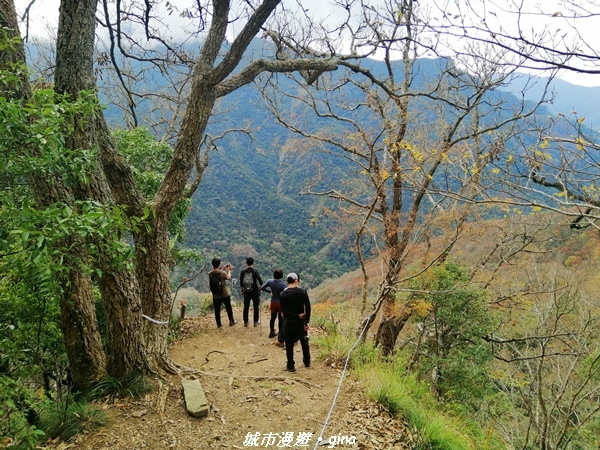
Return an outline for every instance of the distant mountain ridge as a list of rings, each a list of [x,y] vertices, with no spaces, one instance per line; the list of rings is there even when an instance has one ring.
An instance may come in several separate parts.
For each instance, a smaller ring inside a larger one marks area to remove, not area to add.
[[[264,277],[271,276],[273,269],[280,266],[285,272],[299,272],[305,286],[315,286],[327,279],[333,279],[358,267],[353,248],[355,230],[337,223],[327,212],[337,210],[338,204],[323,197],[309,197],[297,195],[320,170],[331,179],[350,179],[357,176],[355,167],[319,152],[297,153],[288,150],[294,147],[298,137],[277,124],[266,108],[261,94],[253,84],[241,88],[220,100],[220,110],[227,112],[214,117],[208,131],[213,135],[221,135],[227,130],[245,128],[251,131],[251,136],[243,133],[228,134],[220,143],[220,150],[211,154],[211,159],[186,221],[187,233],[185,245],[203,250],[206,257],[219,256],[237,266],[243,266],[246,256],[254,256]],[[415,62],[416,88],[427,79],[433,79],[453,61],[445,58],[424,58]],[[275,51],[269,41],[254,39],[245,57],[248,61]],[[516,85],[509,91],[498,90],[490,95],[518,104],[520,95],[513,98],[512,89],[518,90],[523,88]],[[377,60],[367,60],[362,63],[378,74],[386,70],[384,63]],[[534,102],[538,93],[533,88],[525,98]],[[278,82],[289,83],[285,76],[278,76]],[[567,89],[573,86],[568,83],[556,85]],[[549,115],[550,110],[542,108],[540,114]]]
[[[585,125],[599,132],[600,130],[600,87],[589,87],[576,85],[565,81],[555,77],[550,84],[551,91],[556,95],[552,103],[547,105],[548,110],[554,114],[562,113],[567,116],[574,112],[576,113],[578,118],[585,118]],[[539,98],[543,94],[543,89],[547,81],[546,77],[533,77],[533,82],[527,93],[526,98],[533,99]],[[517,95],[525,88],[526,76],[516,79],[508,86],[503,90]]]
[[[342,227],[329,215],[329,210],[336,210],[337,204],[323,197],[310,197],[298,196],[306,182],[320,171],[332,179],[349,179],[356,176],[355,169],[336,159],[317,152],[295,153],[287,149],[294,148],[297,137],[277,124],[267,110],[260,92],[250,84],[221,99],[220,108],[225,113],[213,116],[208,132],[216,136],[227,130],[246,128],[252,132],[251,137],[244,133],[231,133],[219,142],[220,150],[211,153],[211,162],[205,172],[186,222],[187,230],[185,245],[202,250],[208,259],[219,256],[237,266],[242,266],[246,256],[254,256],[264,277],[269,277],[275,267],[281,267],[285,272],[298,271],[306,286],[314,286],[328,278],[334,278],[358,267],[353,250],[354,229]],[[574,109],[571,103],[578,102],[577,111],[580,117],[586,117],[586,124],[591,125],[600,120],[599,113],[593,105],[600,94],[600,88],[584,88],[556,79],[553,84],[557,92],[556,101],[543,113],[560,112],[567,114]],[[448,58],[416,60],[416,71],[419,80],[434,78],[441,69],[452,63]],[[269,41],[255,38],[246,54],[247,60],[273,52],[274,48]],[[490,95],[506,97],[510,101],[519,102],[513,96],[523,89],[523,80],[515,80],[514,84]],[[158,92],[166,83],[159,72],[145,80],[147,92]],[[109,105],[106,112],[111,124],[125,124],[120,108]],[[363,63],[376,72],[385,70],[384,63],[376,60],[367,60]],[[525,97],[533,101],[541,92],[542,78],[536,86]],[[153,114],[151,107],[142,106],[140,114]]]

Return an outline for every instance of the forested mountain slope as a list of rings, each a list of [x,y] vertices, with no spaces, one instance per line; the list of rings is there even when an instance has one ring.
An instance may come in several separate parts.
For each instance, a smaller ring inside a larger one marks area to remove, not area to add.
[[[279,125],[268,111],[262,95],[266,90],[265,85],[259,83],[239,89],[221,103],[222,113],[214,118],[210,132],[214,136],[225,135],[218,143],[220,149],[213,153],[187,220],[187,233],[185,244],[202,250],[208,258],[218,255],[239,267],[247,255],[256,256],[264,275],[276,267],[301,272],[305,282],[310,286],[358,267],[352,248],[356,226],[340,223],[337,203],[322,197],[297,195],[308,185],[317,181],[323,190],[334,189],[342,182],[347,183],[359,176],[357,169],[344,159],[312,150],[299,138]],[[427,80],[433,80],[452,62],[445,59],[423,59],[417,61],[414,89],[424,88]],[[509,93],[498,91],[490,95],[498,97],[489,103],[497,102],[501,98],[518,105],[518,100]],[[385,66],[381,61],[369,60],[363,63],[375,73],[384,72]],[[308,120],[297,103],[291,101],[283,106],[293,110],[302,120]],[[276,79],[286,90],[294,90],[294,85],[288,78],[281,76]],[[315,129],[340,126],[326,121],[310,123],[309,127]],[[415,108],[422,108],[421,120],[427,120],[427,105],[417,101]],[[270,51],[263,41],[256,41],[254,52]],[[349,105],[357,104],[364,99],[356,92],[356,97],[348,100]],[[549,112],[542,107],[539,114],[546,116]],[[225,133],[243,128],[244,132]],[[340,127],[339,133],[349,132]]]
[[[239,267],[247,256],[255,256],[263,274],[268,275],[276,267],[300,272],[308,286],[314,286],[328,278],[335,277],[358,267],[352,248],[356,227],[338,222],[338,204],[323,197],[298,195],[311,182],[320,178],[321,185],[331,189],[343,180],[347,182],[358,176],[357,170],[342,159],[307,149],[298,138],[278,124],[268,111],[262,96],[266,86],[260,82],[240,89],[223,99],[219,113],[213,117],[208,132],[212,137],[223,136],[215,142],[218,150],[213,152],[199,189],[196,193],[186,222],[187,232],[183,245],[202,250],[207,260],[217,255]],[[597,96],[598,88],[587,88],[583,91],[576,86],[557,80],[554,85],[558,92],[557,101],[549,107],[553,113],[568,113],[566,99],[572,99],[571,91],[577,94],[579,116],[593,118],[594,112],[589,101]],[[418,89],[428,79],[434,79],[451,61],[439,58],[418,60],[414,88]],[[103,97],[108,105],[107,118],[115,128],[122,127],[125,122],[122,111],[110,104],[111,89],[106,89]],[[168,84],[157,72],[152,78],[136,81],[146,84],[144,91],[159,92]],[[510,100],[514,92],[518,97],[524,86],[515,79],[515,85],[492,94]],[[266,40],[255,40],[248,55],[274,51]],[[138,114],[149,119],[158,113],[142,100],[138,106]],[[362,63],[376,74],[385,71],[382,61],[368,60]],[[282,75],[276,80],[289,90],[294,85]],[[534,89],[527,94],[533,100],[541,91]],[[35,60],[38,49],[30,47],[31,57]],[[331,126],[326,123],[312,123],[314,128]],[[549,109],[541,108],[540,116],[550,115]],[[427,120],[427,109],[424,105],[421,120]],[[148,126],[149,120],[140,122],[139,126]],[[287,108],[297,108],[291,102]]]

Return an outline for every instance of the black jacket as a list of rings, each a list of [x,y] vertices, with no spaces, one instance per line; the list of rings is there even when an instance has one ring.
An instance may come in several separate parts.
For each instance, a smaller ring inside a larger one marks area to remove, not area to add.
[[[281,294],[281,305],[284,316],[287,320],[297,321],[302,320],[307,324],[309,323],[311,314],[311,306],[309,297],[305,289],[298,287],[286,288]],[[300,319],[299,315],[303,313],[307,314],[304,319]]]

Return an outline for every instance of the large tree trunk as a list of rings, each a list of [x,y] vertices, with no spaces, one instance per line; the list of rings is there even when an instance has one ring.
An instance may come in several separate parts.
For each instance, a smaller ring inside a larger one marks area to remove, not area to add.
[[[148,373],[150,369],[147,359],[142,333],[142,313],[137,280],[134,274],[124,270],[112,270],[106,266],[99,281],[100,289],[106,314],[106,344],[107,372],[112,376],[118,379],[126,379],[135,374]]]
[[[68,290],[63,293],[60,304],[61,310],[61,324],[69,365],[72,384],[75,391],[84,392],[105,375],[105,358],[96,319],[92,285],[90,277],[77,268],[78,262],[72,262],[71,266],[65,279],[61,280],[61,286],[68,286]]]
[[[71,277],[77,279],[75,283],[63,284],[65,295],[61,307],[63,317],[61,323],[68,350],[70,367],[75,386],[82,390],[86,389],[105,375],[106,362],[96,318],[92,280],[79,267],[85,265],[89,266],[91,262],[88,257],[73,254],[69,266]],[[69,94],[71,99],[77,99],[81,90],[94,88],[93,67],[92,57],[94,46],[96,0],[71,0],[60,2],[55,81],[55,92],[62,94]],[[92,149],[96,142],[92,117],[74,117],[73,132],[65,138],[65,146],[72,151]],[[90,198],[90,192],[101,190],[93,175],[88,184],[75,183],[72,187],[75,198],[82,201]]]
[[[398,275],[401,264],[401,260],[396,257],[392,257],[388,263],[388,272],[384,280],[384,284],[379,295],[379,303],[382,309],[381,318],[375,339],[376,345],[382,348],[382,353],[387,356],[393,354],[398,336],[411,315],[411,310],[406,304],[399,304],[396,298],[396,288]],[[395,243],[396,245],[402,247],[402,244]]]
[[[141,305],[137,280],[134,273],[123,266],[117,268],[112,264],[109,249],[102,242],[102,236],[96,245],[102,254],[98,261],[93,262],[102,272],[98,282],[106,312],[107,324],[106,351],[109,374],[118,378],[125,378],[133,373],[146,371],[148,366],[144,360],[141,327]],[[57,45],[57,55],[55,79],[55,90],[59,93],[67,93],[75,100],[83,90],[94,91],[96,86],[93,70],[97,0],[63,0],[61,4]],[[74,151],[81,149],[93,149],[100,141],[106,142],[110,137],[102,119],[95,120],[93,116],[74,118],[74,130],[66,140],[67,147]],[[97,161],[87,184],[80,184],[75,189],[76,197],[80,200],[93,199],[107,206],[114,203],[101,163]],[[97,353],[97,349],[90,349],[92,353]],[[88,296],[82,296],[82,300]]]
[[[21,39],[19,31],[16,9],[12,0],[0,0],[0,32],[7,41],[15,40],[13,47],[8,45],[0,51],[0,68],[7,70],[14,71],[14,64],[22,64],[24,70],[26,62],[24,46]],[[15,79],[13,85],[0,85],[0,95],[6,96],[9,95],[18,97],[26,101],[31,97],[31,87],[25,73],[20,73],[19,79]]]
[[[392,312],[385,312],[386,308],[384,305],[384,313],[376,334],[376,344],[382,348],[382,353],[385,357],[394,353],[398,336],[411,316],[411,312],[405,308],[403,310],[400,314]]]
[[[171,292],[169,272],[173,264],[169,248],[169,240],[168,223],[177,204],[183,198],[186,186],[193,169],[197,153],[216,99],[215,88],[217,83],[207,70],[208,65],[197,63],[194,68],[192,87],[187,108],[183,118],[177,142],[174,149],[174,157],[165,175],[164,180],[152,203],[155,208],[155,215],[148,230],[142,228],[134,234],[137,274],[140,285],[143,312],[147,320],[143,321],[145,342],[150,365],[155,370],[173,371],[174,367],[168,356],[167,340],[168,322],[170,318]],[[208,62],[213,62],[218,54],[218,46],[213,50],[210,37],[203,50]],[[226,26],[227,8],[216,13],[220,20],[223,36]],[[221,38],[218,43],[222,42],[221,33],[217,33]],[[216,8],[223,8],[224,3]]]
[[[396,342],[399,334],[402,330],[412,314],[412,308],[408,304],[399,302],[396,297],[396,289],[399,273],[402,266],[402,260],[397,257],[393,257],[388,263],[388,272],[384,281],[384,284],[379,296],[379,300],[382,309],[381,318],[375,339],[376,345],[381,347],[384,355],[390,355],[394,353]],[[397,254],[403,252],[408,242],[407,238],[408,234],[404,232],[404,237],[395,246],[392,250],[392,254]]]
[[[138,233],[135,237],[137,274],[139,278],[143,302],[143,313],[145,317],[143,321],[143,331],[147,361],[151,370],[155,372],[165,371],[174,372],[174,367],[168,355],[167,341],[168,333],[168,325],[171,313],[171,293],[169,272],[172,262],[169,247],[169,236],[167,224],[155,220],[149,232]]]
[[[73,250],[72,254],[65,257],[67,269],[58,276],[62,289],[60,301],[61,311],[61,325],[68,357],[73,386],[76,391],[85,391],[105,374],[105,360],[95,315],[91,277],[83,268],[81,250]],[[12,1],[0,0],[0,22],[8,38],[19,38],[19,43],[10,51],[3,51],[1,61],[3,68],[12,63],[26,64],[24,49],[19,33],[16,12]],[[71,191],[63,184],[59,174],[52,176],[39,177],[32,180],[31,186],[39,206],[44,207],[59,201],[72,205],[73,197]],[[18,94],[24,101],[28,101],[32,96],[26,72],[21,72]],[[71,245],[77,238],[67,237],[60,245],[67,248],[80,249],[75,245]],[[37,155],[38,149],[30,148],[26,150]]]

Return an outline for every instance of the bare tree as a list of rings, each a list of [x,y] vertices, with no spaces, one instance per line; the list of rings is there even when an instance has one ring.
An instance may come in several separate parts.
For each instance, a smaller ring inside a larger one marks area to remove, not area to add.
[[[501,402],[493,402],[488,412],[499,419],[499,431],[514,448],[568,448],[577,443],[583,446],[590,442],[586,436],[586,430],[600,410],[597,399],[600,394],[598,379],[600,372],[600,356],[596,345],[600,322],[595,312],[596,307],[577,287],[577,274],[566,274],[561,264],[553,273],[540,273],[535,267],[527,271],[530,307],[519,311],[520,322],[527,321],[528,327],[518,335],[504,327],[488,339],[494,346],[500,363],[497,368],[505,375],[497,377],[499,388],[498,394],[511,405],[507,411]],[[506,331],[513,337],[501,337]]]
[[[453,3],[444,7],[437,6],[439,22],[431,23],[432,29],[444,36],[450,36],[462,42],[481,42],[503,50],[504,56],[500,63],[504,66],[514,66],[532,73],[551,74],[558,70],[563,74],[571,73],[593,75],[600,73],[600,55],[592,40],[594,24],[600,14],[600,10],[595,2],[584,0],[571,0],[552,4],[529,4],[522,2]],[[569,219],[574,229],[597,224],[599,203],[596,187],[598,174],[598,139],[594,124],[576,112],[564,111],[560,114],[541,119],[530,127],[530,132],[511,144],[511,154],[498,161],[497,171],[503,175],[501,180],[488,183],[491,192],[490,201],[502,200],[522,208],[541,208],[562,213]]]
[[[341,183],[326,177],[317,178],[307,190],[308,194],[326,196],[341,202],[347,212],[359,217],[355,246],[364,272],[363,305],[366,301],[367,279],[363,264],[362,237],[366,231],[380,238],[384,264],[381,281],[368,325],[382,312],[376,340],[388,354],[393,351],[399,333],[412,314],[411,304],[397,300],[397,289],[408,275],[402,273],[409,261],[418,261],[423,269],[444,260],[465,227],[470,226],[467,220],[473,212],[468,209],[468,201],[481,197],[479,182],[486,175],[488,165],[504,152],[506,142],[519,132],[521,123],[535,112],[540,103],[528,104],[523,100],[510,101],[495,92],[514,76],[514,68],[492,64],[494,57],[501,58],[492,48],[472,45],[467,53],[455,55],[456,59],[417,60],[421,56],[437,51],[438,36],[430,34],[427,18],[421,15],[415,1],[386,1],[379,7],[361,4],[361,20],[352,33],[352,52],[359,55],[364,48],[370,49],[366,54],[380,54],[383,62],[379,65],[370,60],[341,61],[345,74],[323,77],[312,87],[306,78],[297,80],[299,92],[273,93],[270,99],[272,109],[281,123],[311,142],[319,150],[339,157],[349,173]],[[416,256],[413,249],[433,236],[443,237],[444,243],[439,251]],[[306,127],[305,119],[309,113],[322,120],[317,130]],[[280,107],[286,102],[295,105],[293,109]]]
[[[428,25],[438,34],[453,38],[445,41],[461,48],[464,42],[480,42],[493,45],[501,49],[504,55],[501,61],[490,61],[496,63],[500,62],[505,65],[516,65],[523,70],[553,73],[558,69],[584,74],[600,74],[600,55],[592,39],[594,35],[595,22],[600,14],[597,3],[592,0],[567,0],[558,2],[533,3],[513,1],[488,1],[484,2],[472,1],[431,2],[431,10],[435,17]]]

